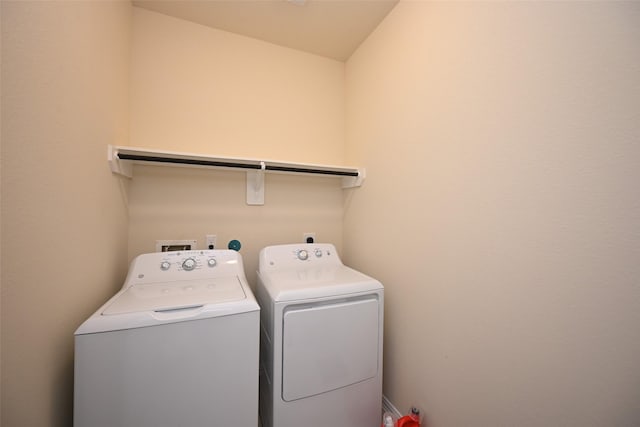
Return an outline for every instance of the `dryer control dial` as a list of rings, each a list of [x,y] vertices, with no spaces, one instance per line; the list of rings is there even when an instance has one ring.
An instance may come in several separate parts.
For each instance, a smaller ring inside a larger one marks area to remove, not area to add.
[[[317,258],[321,258],[323,255],[322,250],[318,248],[319,249],[315,249],[315,255]]]
[[[171,265],[170,262],[166,261],[162,261],[160,266],[161,270],[165,271],[169,269]]]
[[[303,250],[305,249],[298,251],[297,255],[298,259],[303,261],[308,259],[308,255],[309,257],[307,250]]]
[[[195,269],[195,268],[197,264],[195,259],[193,258],[187,258],[187,259],[183,261],[182,266],[183,269],[187,271],[191,271],[191,270]]]

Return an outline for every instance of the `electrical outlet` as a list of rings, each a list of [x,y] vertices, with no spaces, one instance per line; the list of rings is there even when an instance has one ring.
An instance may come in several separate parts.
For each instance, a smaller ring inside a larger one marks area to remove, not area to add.
[[[215,235],[206,235],[205,244],[205,249],[215,249],[216,247],[216,240],[217,236]]]
[[[303,242],[306,243],[315,243],[315,232],[305,232],[307,233],[303,233]]]

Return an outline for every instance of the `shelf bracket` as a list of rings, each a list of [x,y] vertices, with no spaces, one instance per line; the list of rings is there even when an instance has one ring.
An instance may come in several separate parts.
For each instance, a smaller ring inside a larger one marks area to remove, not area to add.
[[[264,181],[264,177],[266,166],[265,161],[260,162],[261,167],[260,170],[252,170],[246,172],[246,201],[247,205],[264,205],[264,196],[265,190]]]
[[[128,178],[132,178],[133,174],[133,164],[129,161],[124,161],[119,158],[117,154],[118,150],[118,147],[112,145],[108,145],[108,160],[112,173],[127,177]]]
[[[362,168],[357,169],[358,175],[354,177],[350,176],[346,176],[342,178],[342,189],[361,187],[366,177],[366,169]]]

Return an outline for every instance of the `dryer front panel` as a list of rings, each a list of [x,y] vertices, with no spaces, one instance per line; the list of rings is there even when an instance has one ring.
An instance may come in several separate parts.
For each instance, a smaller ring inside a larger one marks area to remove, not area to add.
[[[292,401],[338,389],[375,377],[379,368],[379,316],[380,304],[377,294],[353,299],[342,299],[313,304],[293,305],[285,308],[283,319],[282,398],[286,401]]]

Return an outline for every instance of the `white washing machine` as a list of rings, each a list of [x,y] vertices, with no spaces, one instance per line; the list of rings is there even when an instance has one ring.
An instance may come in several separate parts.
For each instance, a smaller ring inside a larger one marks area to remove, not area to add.
[[[141,254],[132,263],[123,288],[75,331],[74,427],[178,427],[229,426],[257,427],[258,420],[259,307],[247,283],[240,254],[225,249]]]
[[[256,296],[261,306],[261,340],[260,415],[264,427],[323,427],[328,426],[351,427],[373,427],[380,424],[382,393],[383,287],[379,281],[343,265],[334,246],[330,244],[296,244],[265,247],[260,253]]]

